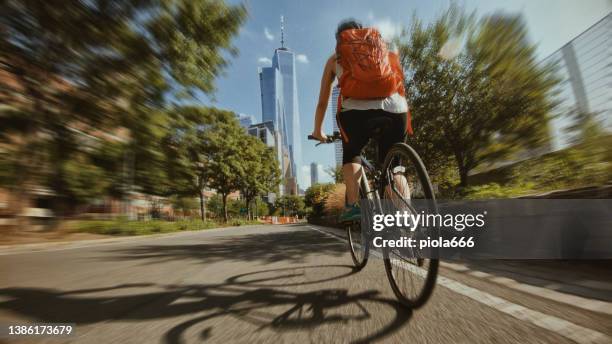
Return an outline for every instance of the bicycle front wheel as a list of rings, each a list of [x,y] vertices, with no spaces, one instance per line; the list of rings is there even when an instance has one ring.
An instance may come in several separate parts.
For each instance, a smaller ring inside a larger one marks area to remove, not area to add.
[[[403,143],[398,143],[393,146],[387,154],[382,168],[383,178],[380,193],[383,197],[384,207],[391,208],[386,211],[405,211],[417,214],[413,200],[419,199],[420,204],[427,204],[430,212],[437,212],[437,206],[433,189],[427,172],[418,154],[409,146]],[[412,308],[418,308],[426,303],[433,291],[437,277],[439,263],[438,259],[426,258],[431,256],[410,248],[386,248],[383,253],[385,269],[393,292],[401,303]],[[397,229],[392,235],[411,237],[416,240],[425,235],[423,229],[411,230],[404,227]]]

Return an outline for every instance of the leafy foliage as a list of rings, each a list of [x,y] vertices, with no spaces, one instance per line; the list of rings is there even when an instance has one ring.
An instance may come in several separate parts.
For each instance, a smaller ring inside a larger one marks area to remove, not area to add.
[[[334,189],[334,184],[328,183],[322,184],[315,184],[310,187],[305,191],[304,202],[306,206],[311,208],[311,213],[313,217],[322,216],[324,212],[325,202],[330,192]]]
[[[330,166],[324,170],[331,177],[332,177],[335,183],[341,183],[344,181],[343,178],[342,166],[341,165],[338,165],[334,166]]]
[[[408,140],[421,155],[432,174],[436,175],[452,162],[457,169],[462,187],[468,184],[468,173],[480,164],[505,157],[520,149],[536,147],[548,141],[547,126],[551,111],[555,105],[550,96],[557,81],[553,66],[539,64],[535,56],[535,46],[528,41],[526,26],[520,15],[495,14],[477,20],[475,14],[467,14],[457,7],[451,7],[448,11],[428,26],[414,16],[409,30],[398,42],[404,68],[408,73],[406,88],[413,115],[415,135]],[[456,45],[459,50],[460,42],[464,42],[463,48],[454,55],[448,53],[449,46]]]
[[[583,143],[570,148],[544,155],[540,157],[523,161],[502,168],[471,176],[471,181],[474,185],[463,190],[458,197],[477,198],[494,197],[512,197],[557,190],[609,184],[612,180],[612,135],[604,135],[590,139],[593,141]]]
[[[228,56],[237,52],[230,42],[247,16],[243,5],[229,6],[220,0],[65,1],[60,4],[53,1],[9,1],[0,1],[0,76],[0,102],[7,105],[0,108],[1,143],[3,148],[0,165],[5,167],[0,180],[5,186],[17,189],[26,189],[38,186],[52,190],[59,213],[65,206],[88,199],[106,189],[106,193],[116,195],[137,189],[150,194],[161,194],[170,188],[164,178],[163,155],[159,148],[160,139],[165,136],[166,118],[163,109],[168,98],[188,95],[198,91],[209,93],[214,92],[214,81],[226,65]],[[113,159],[100,159],[109,141],[116,144],[112,149]]]
[[[130,235],[144,235],[175,232],[182,231],[189,231],[202,230],[227,226],[228,224],[211,221],[204,221],[184,220],[172,222],[172,221],[155,220],[147,221],[129,221],[118,219],[120,220],[80,221],[71,224],[70,229],[75,232],[82,232],[107,235],[115,235],[119,236]],[[241,225],[258,224],[255,222],[251,222],[237,219],[232,221],[231,226]]]
[[[296,195],[283,195],[275,200],[272,211],[274,215],[291,216],[301,216],[305,215],[304,211],[305,207],[304,198],[300,196]]]
[[[277,161],[272,151],[256,138],[248,135],[238,123],[233,113],[213,108],[185,106],[172,109],[173,122],[163,145],[167,163],[167,172],[171,181],[169,193],[195,196],[200,195],[202,214],[204,219],[203,192],[205,188],[212,188],[220,194],[223,208],[223,218],[227,221],[229,217],[227,199],[228,195],[235,191],[241,191],[246,201],[244,208],[248,210],[254,198],[266,192],[276,190],[280,181],[280,173]]]
[[[278,192],[278,186],[280,182],[280,172],[279,164],[272,148],[268,147],[257,138],[250,135],[245,135],[243,145],[242,155],[245,160],[241,161],[245,164],[245,173],[241,178],[241,183],[240,188],[241,194],[245,199],[246,206],[248,210],[248,217],[252,219],[251,208],[252,201],[257,197],[265,194],[269,192]]]

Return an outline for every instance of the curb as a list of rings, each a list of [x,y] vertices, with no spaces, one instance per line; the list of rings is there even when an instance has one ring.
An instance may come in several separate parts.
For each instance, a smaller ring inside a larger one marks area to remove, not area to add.
[[[136,240],[154,239],[159,238],[184,235],[186,236],[206,232],[215,232],[224,230],[228,230],[240,228],[246,228],[262,226],[262,225],[248,225],[221,227],[197,230],[175,232],[169,233],[153,234],[129,236],[119,236],[106,238],[64,241],[48,242],[8,245],[0,245],[0,255],[19,254],[23,253],[42,252],[52,250],[61,250],[110,244],[117,243],[128,242]]]

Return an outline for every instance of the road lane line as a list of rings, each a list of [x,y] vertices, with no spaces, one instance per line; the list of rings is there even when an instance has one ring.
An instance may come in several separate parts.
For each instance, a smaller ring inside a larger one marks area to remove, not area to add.
[[[459,282],[443,276],[438,275],[437,284],[469,298],[475,301],[518,319],[532,324],[558,334],[579,344],[602,343],[612,343],[612,338],[600,332],[584,327],[563,319],[533,310],[488,293],[468,286]],[[311,229],[342,241],[348,243],[348,240],[339,236],[309,225]],[[427,272],[419,267],[420,272],[411,267],[410,271],[415,272],[424,277]],[[406,267],[400,264],[396,264],[407,271]],[[379,256],[378,252],[372,252]]]
[[[468,275],[483,279],[506,287],[540,297],[559,302],[590,311],[595,312],[612,315],[612,302],[608,302],[599,300],[586,298],[576,295],[564,293],[554,290],[528,284],[521,283],[511,278],[496,276],[489,273],[478,271],[471,271],[463,265],[453,263],[443,262],[442,266],[458,272],[467,273]]]

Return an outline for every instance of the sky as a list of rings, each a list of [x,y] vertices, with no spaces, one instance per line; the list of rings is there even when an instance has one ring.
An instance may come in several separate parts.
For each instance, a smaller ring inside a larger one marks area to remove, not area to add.
[[[310,162],[319,164],[319,181],[331,181],[331,177],[324,172],[324,168],[335,165],[333,145],[322,145],[315,148],[313,141],[306,141],[306,136],[312,132],[315,108],[317,103],[321,74],[326,60],[333,52],[335,45],[334,33],[337,25],[342,19],[353,17],[367,25],[379,28],[383,35],[389,37],[400,32],[402,28],[409,26],[413,12],[425,22],[429,22],[448,7],[451,1],[445,0],[379,0],[375,1],[355,0],[336,1],[332,0],[246,0],[249,16],[233,43],[239,51],[238,56],[230,58],[230,64],[216,82],[217,90],[213,97],[202,95],[198,97],[202,103],[253,116],[257,122],[261,121],[261,98],[257,68],[270,65],[274,49],[280,47],[280,15],[285,16],[285,45],[296,54],[297,81],[302,141],[302,178],[299,186],[304,189],[310,185]],[[612,11],[612,0],[516,0],[512,1],[486,0],[453,1],[469,11],[476,10],[479,16],[499,11],[524,14],[531,41],[536,44],[538,57],[543,59]],[[324,132],[332,132],[332,118],[325,118]],[[239,3],[244,1],[233,0],[229,3]]]

